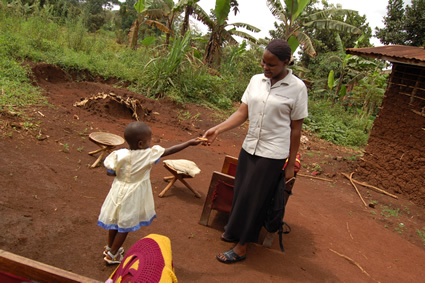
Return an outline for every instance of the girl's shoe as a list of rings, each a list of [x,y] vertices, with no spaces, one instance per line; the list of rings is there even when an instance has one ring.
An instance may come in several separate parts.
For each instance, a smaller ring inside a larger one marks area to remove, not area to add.
[[[108,252],[112,250],[111,249],[110,247],[106,245],[104,248],[103,255],[106,256],[107,256]],[[124,248],[122,247],[120,247],[117,253],[121,254],[122,256],[124,253]]]
[[[105,255],[104,259],[106,263],[111,265],[114,264],[120,264],[123,259],[123,255],[118,252],[114,255],[109,251],[108,250],[106,257]]]

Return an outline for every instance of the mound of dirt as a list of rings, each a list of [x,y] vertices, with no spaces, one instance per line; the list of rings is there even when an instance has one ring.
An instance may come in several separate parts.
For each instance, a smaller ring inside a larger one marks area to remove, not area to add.
[[[118,96],[113,93],[106,94],[104,93],[99,93],[74,104],[74,106],[83,108],[87,111],[96,115],[100,117],[112,119],[112,120],[116,118],[121,119],[133,119],[139,121],[147,120],[147,115],[148,117],[153,110],[145,109],[139,100],[131,97],[127,97],[125,98]]]
[[[50,83],[54,84],[57,83],[64,83],[68,82],[72,80],[72,78],[68,75],[62,69],[57,66],[53,65],[40,63],[41,64],[34,65],[32,68],[32,72],[35,80],[39,82]]]

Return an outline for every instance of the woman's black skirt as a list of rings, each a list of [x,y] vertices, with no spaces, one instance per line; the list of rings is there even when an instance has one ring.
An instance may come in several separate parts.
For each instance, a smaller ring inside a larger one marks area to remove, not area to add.
[[[279,181],[280,174],[284,165],[285,159],[272,159],[251,155],[242,148],[238,160],[237,170],[235,178],[233,203],[228,223],[225,227],[225,237],[232,239],[237,239],[242,244],[249,242],[257,242],[260,231],[263,225],[267,210]]]

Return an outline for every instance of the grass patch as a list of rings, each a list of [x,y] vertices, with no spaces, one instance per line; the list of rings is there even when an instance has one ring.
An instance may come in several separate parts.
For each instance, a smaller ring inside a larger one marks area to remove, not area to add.
[[[402,234],[403,232],[407,230],[407,227],[405,227],[404,223],[398,223],[397,227],[394,229],[398,234]]]
[[[422,227],[422,229],[417,229],[416,231],[419,236],[424,244],[425,246],[425,227]]]
[[[398,218],[396,217],[400,217],[399,216],[400,209],[398,208],[393,208],[395,209],[387,207],[385,208],[383,208],[381,212],[381,215],[387,218],[392,216],[393,217]]]
[[[343,106],[337,104],[333,105],[330,103],[309,101],[309,116],[305,120],[305,129],[306,129],[318,135],[318,137],[340,145],[352,147],[362,147],[366,145],[369,135],[368,135],[372,125],[373,121],[367,119],[363,119],[346,112]]]
[[[4,57],[0,57],[0,87],[1,91],[0,100],[0,108],[12,112],[18,112],[23,115],[21,110],[25,107],[31,105],[40,105],[42,104],[47,105],[47,101],[45,97],[42,96],[39,89],[31,84],[29,77],[30,72],[29,68],[23,66],[17,62]]]

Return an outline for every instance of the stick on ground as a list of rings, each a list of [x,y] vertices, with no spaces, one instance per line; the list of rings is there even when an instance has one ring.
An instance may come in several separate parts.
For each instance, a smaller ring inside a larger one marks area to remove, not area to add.
[[[368,206],[362,197],[358,189],[354,183],[352,178],[353,172],[352,172],[349,177],[349,179],[351,183],[354,187],[356,191],[363,203],[366,207]]]
[[[358,184],[366,187],[371,188],[377,191],[394,198],[397,199],[398,199],[398,197],[383,190],[371,185],[355,180],[351,178],[352,180],[353,181]],[[340,173],[344,176],[349,179],[350,179],[350,176],[344,173]]]
[[[350,231],[348,222],[346,223],[347,225],[347,230],[351,238],[354,239]]]
[[[332,249],[328,249],[331,251],[340,256],[344,258],[350,262],[355,265],[364,273],[370,277],[370,276],[360,265],[350,258],[344,255],[339,253],[336,251]]]
[[[298,173],[297,176],[307,177],[310,178],[322,180],[324,181],[333,182],[333,180],[323,178],[307,175]]]

